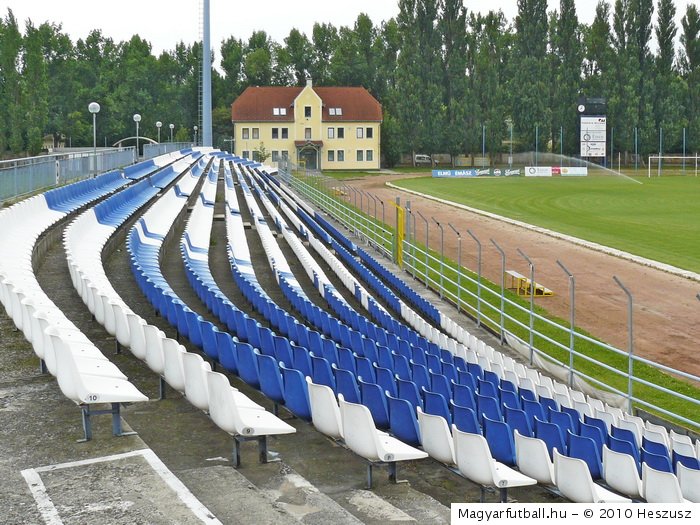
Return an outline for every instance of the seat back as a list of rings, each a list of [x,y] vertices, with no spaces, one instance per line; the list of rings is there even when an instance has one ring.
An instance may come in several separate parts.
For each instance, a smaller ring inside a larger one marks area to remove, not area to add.
[[[556,485],[564,496],[574,502],[581,503],[591,503],[595,502],[595,497],[592,488],[593,482],[591,478],[589,470],[585,462],[580,459],[567,457],[554,450],[554,470]]]
[[[308,389],[305,378],[299,370],[285,367],[280,361],[279,367],[282,374],[284,391],[285,404],[286,408],[296,416],[307,421],[311,421],[311,412]]]
[[[453,424],[457,426],[458,429],[464,432],[475,433],[481,433],[481,429],[476,415],[476,411],[469,407],[464,407],[453,403],[451,406],[453,414]]]
[[[688,500],[695,503],[700,503],[700,470],[688,467],[681,463],[676,464],[677,472],[677,476],[683,497]]]
[[[566,448],[564,438],[561,429],[557,425],[543,421],[536,417],[534,418],[535,424],[534,435],[545,442],[550,456],[553,461],[553,453],[554,449],[558,450],[562,453],[566,454]]]
[[[455,465],[455,457],[453,439],[446,422],[443,417],[424,413],[419,406],[416,410],[417,414],[421,441],[423,448],[431,457],[447,465]]]
[[[462,432],[453,425],[453,435],[456,465],[460,473],[467,478],[479,484],[490,486],[494,484],[492,469],[492,464],[493,460],[486,440],[482,435]]]
[[[308,387],[309,399],[313,424],[315,428],[324,434],[334,439],[342,439],[343,435],[339,407],[334,393],[328,386],[322,385],[317,385],[312,382],[311,378],[307,376],[305,379]]]
[[[507,423],[490,419],[484,415],[483,419],[484,423],[484,434],[493,458],[498,461],[507,465],[515,465],[515,448],[512,431],[510,427]]]
[[[531,437],[533,436],[531,425],[526,413],[523,410],[506,406],[504,408],[504,416],[505,420],[512,429],[518,431],[523,436]]]
[[[602,458],[603,478],[608,485],[613,489],[634,498],[640,498],[642,489],[636,462],[632,456],[628,454],[614,451],[604,445]]]
[[[369,409],[363,405],[352,403],[345,401],[342,395],[338,395],[341,418],[341,422],[344,433],[344,438],[347,445],[352,451],[364,458],[371,461],[376,461],[380,459],[378,455],[375,439],[376,430]]]
[[[209,414],[211,418],[218,427],[227,432],[233,434],[237,433],[236,423],[232,413],[234,402],[230,384],[226,376],[218,372],[207,371],[207,385],[209,400]]]
[[[335,377],[336,391],[338,394],[342,394],[347,401],[355,403],[360,403],[360,393],[356,377],[351,371],[339,368],[335,368],[334,371]]]
[[[211,370],[209,363],[204,361],[202,357],[198,354],[187,352],[182,355],[183,368],[185,380],[185,396],[193,405],[202,410],[209,410],[209,403],[206,371],[207,372]]]
[[[673,473],[661,471],[653,468],[646,463],[642,463],[642,494],[648,503],[684,503],[684,498],[678,480]]]
[[[407,400],[395,397],[385,393],[388,405],[389,413],[389,426],[392,434],[400,440],[413,446],[419,446],[421,442],[419,430],[415,414],[415,407]]]
[[[371,414],[376,427],[382,429],[388,429],[390,424],[385,391],[378,384],[365,382],[360,379],[359,382],[362,404],[368,408]]]
[[[256,349],[256,356],[258,364],[260,388],[267,397],[276,403],[284,404],[284,399],[282,377],[279,368],[278,362],[273,356],[258,353]]]
[[[672,473],[673,471],[670,459],[666,456],[655,454],[646,450],[645,448],[641,448],[640,458],[643,465],[645,463],[654,469],[665,472]]]
[[[423,393],[425,412],[431,414],[443,417],[450,426],[452,422],[452,417],[449,410],[447,402],[442,394],[424,390]]]
[[[553,464],[551,460],[545,443],[540,439],[523,435],[516,429],[514,435],[514,440],[516,455],[516,463],[521,472],[526,475],[535,479],[540,483],[548,485],[554,485],[554,477]]]
[[[569,457],[581,459],[586,462],[593,480],[602,478],[602,470],[601,457],[596,444],[593,439],[577,435],[567,431],[568,451]]]

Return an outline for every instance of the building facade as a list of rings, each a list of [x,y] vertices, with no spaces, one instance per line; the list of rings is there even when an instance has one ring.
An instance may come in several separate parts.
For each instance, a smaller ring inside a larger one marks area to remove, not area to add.
[[[256,160],[257,152],[263,148],[272,156],[265,162],[276,166],[281,159],[286,158],[294,163],[309,169],[338,170],[375,170],[380,168],[381,144],[380,130],[382,119],[382,109],[380,104],[366,89],[359,87],[314,87],[309,79],[305,87],[249,87],[232,103],[232,119],[234,130],[233,154]]]

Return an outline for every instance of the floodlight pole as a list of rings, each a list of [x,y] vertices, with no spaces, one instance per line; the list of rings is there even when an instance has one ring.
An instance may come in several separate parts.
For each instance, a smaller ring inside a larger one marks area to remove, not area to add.
[[[440,245],[441,249],[440,277],[440,288],[439,295],[441,299],[443,296],[444,286],[443,281],[444,283],[444,229],[440,222],[435,219],[432,215],[431,218],[434,221],[441,232],[441,241]]]
[[[566,274],[568,276],[570,297],[570,327],[569,362],[569,386],[573,388],[574,370],[574,356],[575,334],[575,277],[565,266],[561,261],[557,259],[556,262],[559,266]]]
[[[501,257],[501,293],[500,300],[501,298],[500,307],[500,343],[503,344],[505,339],[504,314],[505,300],[505,279],[506,257],[505,253],[502,249],[496,242],[493,238],[490,238],[490,242],[492,243],[499,253]]]
[[[459,313],[461,309],[461,276],[462,272],[461,255],[461,234],[452,224],[448,222],[448,225],[457,236],[458,243],[457,252],[457,308]]]
[[[622,289],[627,296],[628,300],[628,411],[631,415],[633,412],[633,373],[634,347],[633,324],[633,297],[629,290],[624,285],[615,275],[613,279],[618,286]]]
[[[517,252],[528,262],[530,269],[530,300],[529,323],[529,337],[530,359],[530,365],[532,365],[534,361],[534,304],[535,282],[534,278],[535,272],[535,268],[534,264],[528,256],[519,248],[517,248]]]
[[[136,126],[136,159],[138,162],[139,154],[139,123],[141,120],[141,115],[137,113],[133,115],[133,121],[135,122]]]
[[[96,144],[96,114],[101,110],[99,103],[95,102],[91,102],[88,106],[89,112],[92,113],[93,119],[93,160],[94,166],[93,177],[97,176],[98,169],[97,167]]]
[[[426,231],[425,257],[425,265],[424,269],[425,275],[425,284],[426,288],[429,288],[428,271],[429,266],[428,266],[429,234],[429,224],[427,219],[423,215],[420,211],[416,211],[416,215],[417,214],[425,221]]]
[[[157,129],[158,142],[160,145],[161,137],[161,131],[162,123],[161,121],[157,121],[155,125],[156,125]]]
[[[476,242],[478,250],[477,269],[477,317],[476,315],[477,326],[481,325],[480,315],[481,303],[481,279],[482,257],[482,246],[480,241],[470,229],[467,229],[467,232],[470,236]]]
[[[170,123],[169,125],[170,133],[170,141],[172,144],[173,140],[173,136],[174,124]]]

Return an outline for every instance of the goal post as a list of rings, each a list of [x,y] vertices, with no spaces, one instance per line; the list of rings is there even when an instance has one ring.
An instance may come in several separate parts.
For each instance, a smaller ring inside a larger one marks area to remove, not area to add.
[[[698,177],[698,172],[700,161],[700,157],[697,152],[694,156],[664,155],[650,155],[648,158],[648,178],[651,178],[652,174],[652,165],[655,164],[656,168],[657,176],[661,176],[662,167],[665,160],[672,161],[674,165],[681,166],[684,172],[687,167],[693,169],[694,176]]]

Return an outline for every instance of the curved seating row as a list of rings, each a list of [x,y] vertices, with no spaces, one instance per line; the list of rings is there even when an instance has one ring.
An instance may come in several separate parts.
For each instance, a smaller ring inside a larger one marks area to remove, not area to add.
[[[116,170],[97,177],[55,189],[21,202],[0,213],[0,239],[5,249],[0,265],[0,297],[8,313],[33,347],[42,364],[57,380],[63,394],[81,407],[85,441],[92,438],[90,415],[106,412],[92,410],[95,404],[110,403],[115,436],[121,434],[119,403],[147,401],[147,397],[137,390],[117,367],[110,362],[102,353],[55,305],[44,292],[37,281],[32,268],[32,253],[39,236],[50,227],[88,203],[118,190],[131,182]],[[140,164],[137,169],[146,169]],[[147,168],[152,171],[153,163]]]
[[[582,413],[575,416],[578,421],[581,415],[588,416],[588,413],[592,411],[592,399],[586,400],[585,398],[581,399],[582,395],[580,392],[572,391],[570,395],[566,392],[559,392],[555,395],[562,404],[562,408],[567,408],[575,406]],[[580,454],[580,442],[585,443],[584,450],[590,450],[589,443],[586,441],[574,439],[575,446],[573,448],[574,454]],[[613,409],[610,414],[602,407],[594,407],[597,412],[608,415],[608,421],[616,411]],[[591,466],[589,462],[587,465],[594,473],[599,473],[600,469],[596,467],[594,462]],[[551,393],[544,384],[540,390],[549,393],[551,397]],[[578,399],[571,401],[571,397],[577,397]],[[579,396],[574,396],[574,394],[579,394]],[[565,442],[562,438],[560,441]],[[600,464],[600,460],[596,463]],[[589,439],[584,437],[583,439]]]

